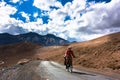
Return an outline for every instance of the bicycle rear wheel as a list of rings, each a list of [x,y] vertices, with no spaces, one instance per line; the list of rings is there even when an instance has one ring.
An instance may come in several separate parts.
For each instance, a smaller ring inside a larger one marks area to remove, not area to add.
[[[73,72],[73,68],[71,63],[70,61],[67,65],[67,71],[72,73]]]
[[[71,67],[70,65],[69,70],[72,74],[73,70],[72,65]]]

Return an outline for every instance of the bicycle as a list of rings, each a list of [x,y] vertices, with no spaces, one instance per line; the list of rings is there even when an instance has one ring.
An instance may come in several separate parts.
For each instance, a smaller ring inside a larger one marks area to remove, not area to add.
[[[66,67],[67,71],[72,73],[73,72],[72,59],[68,58],[67,62],[66,63]]]

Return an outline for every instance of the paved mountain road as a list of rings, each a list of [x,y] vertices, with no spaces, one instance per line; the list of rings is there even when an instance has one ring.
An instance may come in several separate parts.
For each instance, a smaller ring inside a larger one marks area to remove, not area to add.
[[[0,80],[118,80],[120,79],[115,79],[102,75],[92,73],[83,71],[81,71],[73,69],[73,73],[68,73],[70,72],[65,71],[65,66],[59,64],[54,62],[44,61],[32,61],[28,63],[23,65],[17,65],[13,67],[8,68],[0,71]]]

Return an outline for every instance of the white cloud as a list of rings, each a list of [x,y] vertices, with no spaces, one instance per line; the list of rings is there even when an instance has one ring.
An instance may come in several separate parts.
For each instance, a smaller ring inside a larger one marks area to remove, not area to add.
[[[32,31],[37,32],[41,34],[47,34],[45,33],[47,29],[46,25],[43,25],[43,22],[41,18],[37,18],[37,21],[35,22],[30,22],[29,20],[29,16],[31,15],[24,13],[26,12],[21,12],[21,15],[26,18],[27,23],[24,23],[23,21],[15,19],[16,18],[12,18],[9,16],[15,13],[16,13],[17,9],[16,8],[9,5],[4,2],[0,2],[0,12],[1,10],[0,17],[1,21],[0,22],[0,33],[7,33],[5,32],[12,34],[16,34],[14,35],[27,32]]]
[[[62,36],[62,37],[67,39],[68,38],[75,38],[79,40],[81,40],[82,37],[83,39],[84,40],[89,40],[100,36],[103,35],[111,33],[118,32],[120,31],[120,17],[119,19],[120,13],[120,4],[119,6],[120,0],[113,0],[109,3],[89,3],[90,5],[90,7],[86,7],[86,1],[84,0],[75,0],[71,3],[68,3],[63,7],[60,9],[51,11],[49,15],[52,20],[50,21],[49,21],[48,25],[51,26],[49,32],[52,33],[56,33],[60,35],[58,36]],[[65,16],[68,15],[71,17],[71,20],[69,20],[66,22],[64,22]],[[67,35],[63,32],[67,31]],[[80,14],[81,13],[84,15],[80,16]],[[63,35],[64,34],[64,37]]]
[[[13,19],[15,18],[5,17],[5,19],[1,18],[0,19],[2,19],[2,21],[0,23],[0,33],[7,33],[5,32],[12,34],[16,34],[14,35],[21,33],[25,33],[26,32],[25,28],[24,30],[22,26],[19,25],[22,24],[23,24],[23,22],[19,20]]]
[[[10,0],[10,2],[16,3],[20,1],[21,0]]]
[[[45,10],[50,11],[51,9],[50,8],[51,6],[62,7],[62,5],[58,2],[55,0],[34,0],[33,6],[37,6],[35,7],[42,9],[40,10]]]
[[[73,0],[72,3],[69,2],[63,6],[60,5],[58,10],[50,10],[50,6],[54,6],[58,7],[55,4],[55,2],[59,3],[58,2],[54,0],[46,0],[44,1],[40,0],[35,0],[34,5],[35,6],[43,10],[46,10],[50,12],[48,14],[51,20],[47,23],[48,33],[53,33],[61,37],[66,39],[71,38],[76,38],[78,40],[87,40],[95,38],[100,36],[103,35],[111,33],[120,31],[119,26],[120,28],[119,20],[120,22],[120,19],[118,18],[120,15],[120,10],[119,12],[120,5],[119,7],[120,0],[113,0],[109,3],[98,3],[90,2],[92,3],[87,3],[86,0]],[[71,20],[64,22],[66,16],[70,16]],[[91,5],[88,7],[86,7],[87,4]],[[81,12],[82,16],[80,14]],[[113,29],[114,27],[114,31]]]
[[[4,2],[0,2],[0,15],[1,17],[5,16],[3,17],[8,16],[11,14],[14,14],[17,10],[17,9],[9,5],[8,5]]]
[[[34,4],[33,5],[43,10],[50,10],[50,8],[49,8],[52,4],[53,6],[54,1],[50,0],[34,0]]]
[[[1,2],[0,3],[0,21],[1,19],[0,24],[0,33],[7,33],[5,32],[12,34],[18,34],[26,31],[20,26],[18,25],[24,22],[21,22],[23,21],[17,20],[15,19],[10,17],[10,15],[14,14],[17,10],[16,8],[12,7],[12,6],[7,4],[3,1]]]
[[[10,2],[15,3],[19,3],[20,5],[25,1],[29,1],[27,0],[10,0]]]
[[[88,22],[88,26],[92,27],[91,28],[91,29],[95,29],[95,30],[99,29],[99,30],[103,31],[103,29],[110,29],[112,27],[116,28],[117,26],[117,28],[120,27],[120,24],[118,23],[120,20],[118,17],[119,15],[120,17],[120,10],[119,12],[120,5],[119,7],[118,3],[115,3],[119,0],[114,1],[116,2],[112,1],[109,3],[100,3],[92,5],[90,6],[92,7],[88,8],[88,10],[81,18],[85,21],[83,22]],[[112,5],[114,6],[111,6]]]
[[[36,18],[38,15],[37,11],[36,14],[35,12],[33,16]]]
[[[17,9],[9,5],[8,5],[4,2],[0,2],[0,21],[1,19],[0,24],[2,26],[5,24],[9,24],[10,20],[11,20],[10,15],[15,13],[17,10]]]
[[[30,15],[24,12],[20,12],[22,16],[22,17],[26,18],[26,22],[29,22],[30,21],[29,17]]]
[[[25,30],[36,32],[41,34],[45,34],[46,30],[47,30],[47,26],[44,24],[43,26],[43,22],[41,18],[38,18],[36,22],[32,22],[24,23],[25,24],[21,23],[20,26],[23,26]]]

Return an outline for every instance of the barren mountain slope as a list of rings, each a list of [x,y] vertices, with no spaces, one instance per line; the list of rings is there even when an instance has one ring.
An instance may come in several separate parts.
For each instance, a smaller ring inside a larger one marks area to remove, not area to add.
[[[18,44],[14,44],[10,45],[0,46],[0,61],[1,63],[3,60],[4,64],[2,64],[0,63],[0,68],[10,66],[14,64],[18,64],[16,63],[22,59],[32,59],[37,50],[37,49],[41,48],[41,46],[36,44],[26,43],[20,43]]]
[[[101,69],[104,68],[109,68],[114,70],[117,69],[115,70],[120,70],[120,33],[114,33],[116,34],[112,34],[101,37],[90,41],[83,42],[77,43],[73,43],[69,45],[72,46],[73,49],[75,54],[78,57],[74,60],[74,64],[86,67],[93,68]],[[45,58],[47,54],[47,58],[48,58],[52,60],[57,61],[61,63],[63,63],[63,56],[65,49],[69,46],[65,45],[67,46],[62,46],[55,49],[56,50],[51,51],[46,54],[44,54]]]

